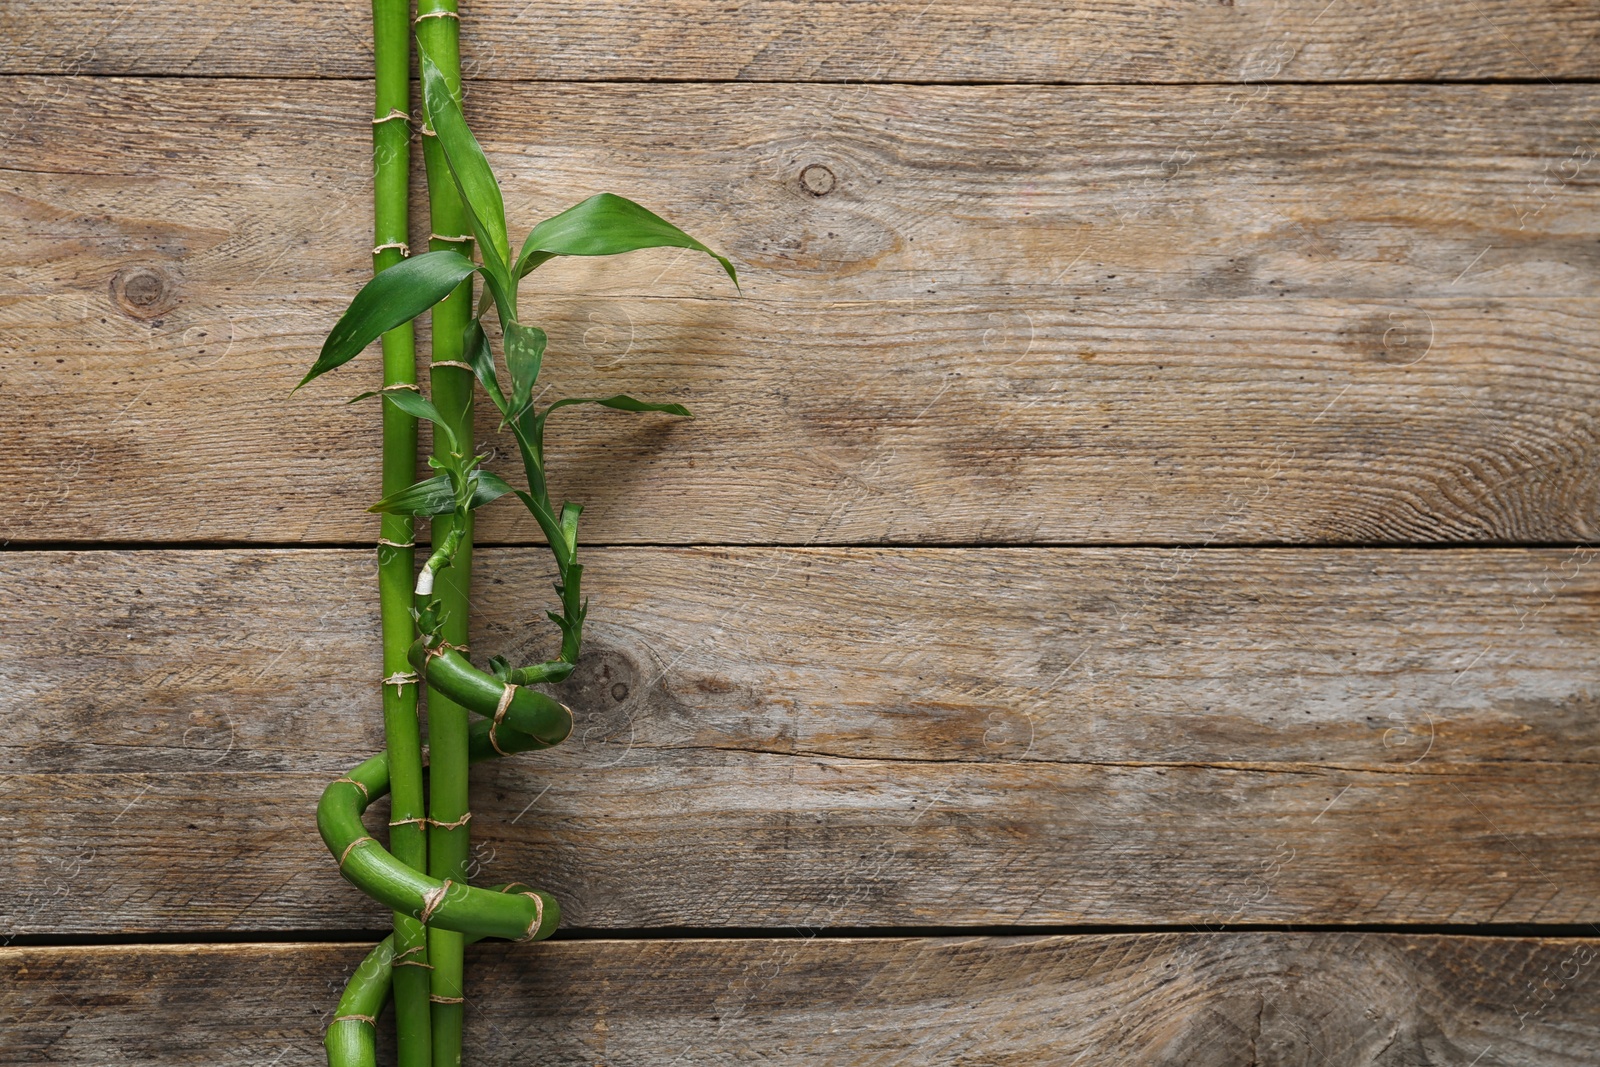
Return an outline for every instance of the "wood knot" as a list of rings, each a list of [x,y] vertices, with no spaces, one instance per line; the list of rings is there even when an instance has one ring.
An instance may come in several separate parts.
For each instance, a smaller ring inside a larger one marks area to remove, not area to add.
[[[176,286],[168,274],[159,268],[147,266],[135,266],[119,270],[111,279],[110,290],[113,300],[124,313],[137,319],[152,319],[171,311],[177,304]]]
[[[806,192],[815,197],[825,196],[833,190],[837,183],[834,173],[824,164],[814,163],[807,166],[800,172],[799,179],[801,186]]]

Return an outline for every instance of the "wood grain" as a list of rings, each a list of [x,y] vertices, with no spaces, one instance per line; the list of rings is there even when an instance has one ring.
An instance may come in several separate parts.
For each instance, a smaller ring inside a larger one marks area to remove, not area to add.
[[[528,221],[599,188],[623,189],[735,255],[747,284],[741,299],[709,263],[665,252],[544,268],[524,298],[552,333],[548,394],[621,390],[690,403],[699,420],[564,416],[552,445],[558,487],[587,504],[585,536],[598,542],[1378,542],[1593,539],[1600,524],[1593,336],[1600,316],[1600,197],[1586,115],[1600,100],[1596,86],[1150,88],[478,86],[471,103],[516,219]],[[29,120],[9,126],[0,236],[0,370],[13,416],[2,422],[1,536],[16,540],[351,542],[375,535],[376,466],[372,413],[341,402],[369,384],[365,359],[292,398],[286,395],[366,270],[367,127],[361,84],[41,78],[6,82]],[[485,538],[523,544],[537,536],[531,520],[500,507],[485,519]]]
[[[591,645],[580,673],[561,690],[580,718],[568,745],[478,772],[473,803],[479,881],[526,878],[558,893],[570,923],[582,927],[1253,922],[1580,922],[1593,916],[1600,877],[1596,616],[1600,586],[1588,551],[614,549],[590,553]],[[324,783],[380,746],[371,563],[357,551],[7,553],[0,561],[9,595],[0,615],[0,755],[10,776],[0,809],[11,844],[1,908],[23,933],[377,928],[383,913],[336,876],[313,831],[310,813]],[[538,553],[504,548],[480,558],[474,654],[532,658],[549,637],[538,618],[549,576]]]
[[[846,81],[1180,82],[1589,78],[1594,68],[1584,51],[1600,32],[1600,15],[1583,0],[1543,0],[1515,6],[1424,0],[1399,5],[1370,0],[1280,0],[1172,5],[1150,0],[1091,0],[1066,7],[1043,0],[976,0],[935,4],[895,0],[819,3],[785,0],[729,7],[704,0],[613,0],[599,5],[473,0],[467,14],[464,48],[467,70],[484,78],[580,80],[584,79]],[[127,9],[81,0],[13,0],[0,15],[0,72],[341,77],[370,75],[371,49],[367,7],[356,2],[282,5],[167,0]]]
[[[485,1062],[559,1064],[759,1063],[778,1065],[1023,1065],[1083,1062],[1233,1067],[1240,1064],[1459,1067],[1476,1057],[1509,1067],[1576,1067],[1590,1063],[1600,1038],[1595,975],[1600,949],[1595,941],[1370,934],[1178,934],[1097,936],[548,942],[537,946],[483,945],[468,950],[468,1047]],[[10,1008],[3,1030],[12,1063],[100,1064],[132,1060],[153,1065],[272,1063],[279,1067],[321,1064],[320,1036],[339,986],[367,948],[353,943],[0,949]]]

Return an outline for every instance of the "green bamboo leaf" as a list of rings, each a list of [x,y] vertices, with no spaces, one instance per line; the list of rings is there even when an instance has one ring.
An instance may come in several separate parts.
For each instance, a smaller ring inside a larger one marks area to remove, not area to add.
[[[474,318],[467,327],[464,336],[464,353],[478,380],[502,414],[507,412],[506,399],[499,385],[494,357],[480,319]]]
[[[604,193],[590,198],[537,225],[522,246],[515,268],[515,277],[519,279],[555,255],[584,256],[610,255],[654,247],[678,247],[701,251],[715,258],[738,288],[737,274],[730,261],[668,222],[634,202],[614,194]]]
[[[487,267],[501,279],[509,281],[508,266],[510,257],[502,193],[481,148],[467,125],[459,102],[451,92],[446,77],[419,43],[424,101],[428,120],[444,153],[461,198],[468,210]]]
[[[386,400],[411,415],[431,422],[447,436],[452,452],[457,448],[456,437],[449,423],[433,404],[418,393],[407,390],[398,390],[384,393]]]
[[[347,362],[384,333],[409,321],[439,302],[476,269],[471,261],[454,251],[443,250],[416,255],[376,274],[359,292],[331,331],[315,363],[296,388]]]
[[[447,514],[455,509],[455,495],[450,478],[446,473],[414,484],[380,501],[367,510],[374,512],[424,516]],[[488,471],[478,471],[469,477],[475,482],[471,506],[475,509],[513,491],[512,487],[502,479]]]
[[[582,505],[564,501],[561,508],[560,523],[567,545],[569,552],[576,553],[577,529],[578,519],[583,509]]]
[[[539,327],[525,326],[513,321],[504,324],[504,342],[508,369],[512,378],[511,412],[519,412],[527,406],[535,382],[540,371],[542,359],[547,343],[547,335]]]
[[[567,398],[553,402],[544,412],[545,417],[555,410],[563,407],[581,404],[592,403],[613,409],[631,412],[660,412],[688,418],[693,417],[689,410],[680,404],[670,403],[648,403],[639,401],[627,395],[620,394],[606,398]]]
[[[558,570],[563,571],[567,570],[571,563],[571,553],[567,550],[565,536],[559,521],[537,497],[521,490],[513,490],[533,515],[540,526],[557,559]]]

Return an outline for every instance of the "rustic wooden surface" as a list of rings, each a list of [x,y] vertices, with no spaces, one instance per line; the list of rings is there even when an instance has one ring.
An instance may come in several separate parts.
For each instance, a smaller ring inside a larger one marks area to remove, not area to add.
[[[709,262],[674,253],[548,266],[529,282],[529,302],[551,331],[550,395],[622,390],[691,404],[697,423],[617,416],[564,419],[553,442],[557,483],[587,504],[585,536],[604,543],[1584,541],[1600,530],[1599,380],[1587,350],[1600,318],[1600,193],[1588,116],[1600,101],[1596,85],[1160,88],[479,85],[472,104],[516,218],[527,223],[602,187],[625,189],[731,253],[746,273],[740,298]],[[0,242],[0,368],[14,416],[0,423],[2,537],[27,540],[355,542],[375,534],[376,462],[372,412],[342,402],[373,383],[370,358],[289,397],[330,323],[367,273],[365,86],[357,83],[23,78],[5,82],[29,120],[8,128]],[[532,520],[501,508],[483,526],[486,540],[535,540]]]
[[[1600,1046],[1600,998],[1595,997],[1600,950],[1593,941],[1363,934],[1181,934],[1130,936],[556,942],[468,949],[468,1045],[478,1062],[561,1064],[764,1064],[827,1067],[902,1064],[1028,1065],[1082,1062],[1210,1067],[1335,1064],[1346,1067],[1494,1064],[1509,1067],[1582,1067]],[[367,948],[352,943],[0,949],[14,1037],[6,1063],[96,1065],[113,1062],[300,1067],[321,1063],[320,1035],[339,987]]]
[[[613,549],[590,553],[591,652],[564,693],[580,715],[570,744],[480,771],[474,805],[481,879],[529,878],[558,893],[569,924],[583,927],[1250,922],[1578,922],[1594,916],[1600,872],[1596,616],[1600,585],[1592,551],[1553,550]],[[310,825],[324,783],[380,746],[370,557],[362,551],[229,550],[6,554],[0,561],[9,594],[0,624],[0,737],[11,786],[1,802],[14,870],[0,905],[23,932],[378,928],[384,913],[339,879]],[[551,576],[534,550],[500,549],[482,553],[475,654],[533,658],[549,627],[535,621]]]
[[[564,694],[581,715],[569,745],[487,768],[476,778],[474,877],[533,879],[561,897],[570,933],[689,927],[721,935],[474,949],[469,1044],[487,1062],[665,1064],[1589,1065],[1600,1047],[1600,938],[1500,937],[1600,930],[1600,582],[1588,547],[1600,528],[1600,245],[1594,0],[1390,4],[1369,0],[994,2],[469,2],[465,9],[470,112],[522,227],[605,188],[634,196],[734,256],[746,287],[736,296],[708,263],[666,252],[545,267],[524,292],[551,334],[550,394],[627,391],[690,404],[695,423],[609,415],[553,431],[557,489],[586,503],[593,646]],[[311,827],[322,784],[380,746],[372,569],[373,413],[340,402],[374,383],[371,357],[291,398],[286,394],[369,267],[367,4],[15,2],[0,9],[0,545],[0,1063],[311,1064],[342,981],[387,915],[337,878]],[[548,573],[538,552],[485,550],[474,607],[475,657],[542,652]],[[846,928],[973,928],[962,938],[764,937]],[[480,527],[487,541],[526,545],[536,531],[501,506]],[[1370,925],[1371,931],[1244,930],[1256,924]]]
[[[1600,11],[1583,0],[1540,0],[1516,5],[1430,0],[1396,4],[1375,0],[1228,0],[1174,5],[1153,0],[1094,0],[1066,5],[1040,0],[810,2],[795,0],[732,5],[701,0],[608,0],[606,4],[472,0],[464,6],[464,65],[477,77],[522,79],[775,80],[779,81],[1232,82],[1271,79],[1318,81],[1593,77],[1592,42],[1600,32]],[[366,3],[154,2],[131,8],[85,0],[11,0],[0,16],[0,73],[365,77],[371,75]]]

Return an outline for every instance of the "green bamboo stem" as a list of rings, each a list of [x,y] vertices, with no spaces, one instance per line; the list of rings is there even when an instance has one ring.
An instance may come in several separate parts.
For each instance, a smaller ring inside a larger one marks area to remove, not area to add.
[[[379,592],[383,639],[383,714],[393,793],[389,844],[396,858],[418,872],[428,870],[417,682],[410,674],[407,652],[414,632],[410,612],[414,562],[412,517],[388,512],[381,517],[379,553]],[[410,74],[409,0],[373,0],[375,87],[373,128],[375,273],[399,263],[406,254],[409,232]],[[398,963],[394,973],[398,1067],[431,1067],[432,1052],[426,929],[412,917],[396,911],[390,951]],[[416,479],[417,418],[392,404],[381,404],[383,425],[382,490],[384,497],[404,489]],[[416,388],[414,329],[409,323],[382,336],[384,390]]]
[[[428,705],[431,760],[430,791],[429,874],[465,885],[470,846],[468,785],[467,710],[439,690],[429,690]],[[450,424],[464,455],[472,455],[474,376],[465,361],[464,332],[474,313],[471,278],[432,310],[431,400]],[[429,932],[434,1067],[459,1067],[463,1012],[462,937],[438,922]],[[451,566],[442,573],[438,592],[441,620],[439,635],[449,644],[465,647],[469,641],[468,612],[472,566],[472,515],[468,514],[434,519],[434,544],[452,529],[459,531],[462,539]],[[441,146],[425,124],[423,143],[428,185],[432,249],[452,248],[471,256],[470,220],[454,185]],[[426,48],[445,75],[452,94],[460,95],[459,24],[455,0],[418,0],[415,28],[419,46]],[[447,447],[436,433],[435,456],[441,459]]]
[[[392,968],[395,957],[394,938],[392,934],[374,947],[363,960],[347,984],[336,1009],[334,1019],[326,1030],[324,1043],[330,1067],[376,1067],[376,1020],[390,992]],[[520,882],[492,887],[489,891],[507,894],[527,892],[529,888]],[[471,936],[466,939],[467,944],[475,943],[482,938]]]
[[[511,897],[468,885],[465,880],[432,878],[405,865],[368,834],[361,818],[368,805],[389,791],[390,769],[387,755],[380,753],[361,763],[325,788],[317,809],[318,829],[329,851],[338,861],[341,874],[360,890],[394,910],[428,924],[431,931],[441,929],[463,934],[536,941],[553,933],[559,921],[559,907],[554,898],[537,890]],[[498,751],[489,739],[489,722],[477,722],[469,729],[464,750],[472,763],[502,755],[550,747],[545,741],[503,726],[498,732]]]
[[[571,708],[547,695],[516,683],[508,683],[477,669],[458,651],[431,647],[427,638],[419,638],[411,647],[410,664],[425,677],[430,687],[430,695],[440,692],[459,706],[491,720],[488,735],[491,745],[498,741],[498,730],[508,727],[537,738],[547,745],[556,745],[570,735],[573,721]]]

